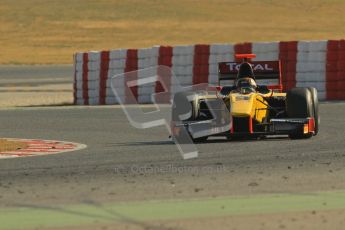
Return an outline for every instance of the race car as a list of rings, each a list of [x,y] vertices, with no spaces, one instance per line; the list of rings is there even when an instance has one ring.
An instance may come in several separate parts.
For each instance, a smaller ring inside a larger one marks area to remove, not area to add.
[[[258,138],[273,135],[286,135],[293,139],[300,139],[309,138],[318,134],[320,119],[318,109],[318,97],[317,91],[314,87],[303,88],[295,87],[283,93],[281,66],[281,61],[250,61],[256,54],[238,54],[234,56],[241,62],[218,62],[218,86],[205,89],[179,92],[174,95],[172,110],[171,130],[172,136],[180,142],[188,139],[195,142],[206,141],[209,136],[224,136],[229,139],[242,138]]]

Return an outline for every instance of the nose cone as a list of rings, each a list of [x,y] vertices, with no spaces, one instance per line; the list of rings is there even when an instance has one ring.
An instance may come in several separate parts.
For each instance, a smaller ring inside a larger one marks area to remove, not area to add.
[[[252,112],[254,104],[254,99],[255,95],[252,93],[244,95],[243,94],[235,93],[231,95],[231,115],[234,116],[252,116]]]

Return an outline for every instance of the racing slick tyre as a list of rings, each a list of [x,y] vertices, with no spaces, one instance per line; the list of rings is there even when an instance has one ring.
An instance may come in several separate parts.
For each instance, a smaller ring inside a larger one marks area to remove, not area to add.
[[[318,94],[316,88],[312,87],[308,87],[308,88],[312,95],[313,108],[313,112],[315,124],[315,131],[314,135],[316,135],[318,134],[320,119],[319,113],[319,109]]]
[[[292,88],[287,92],[286,99],[286,108],[287,114],[289,118],[301,118],[314,117],[314,110],[313,99],[311,91],[307,88]],[[304,134],[303,129],[301,130],[295,130],[297,131],[288,135],[292,139],[300,139],[309,138],[313,135],[311,134]]]

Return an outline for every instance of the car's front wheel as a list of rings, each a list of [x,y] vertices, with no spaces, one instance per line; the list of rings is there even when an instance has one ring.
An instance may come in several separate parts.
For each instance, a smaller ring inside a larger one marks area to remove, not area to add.
[[[311,91],[307,88],[292,88],[287,92],[286,99],[286,108],[287,114],[289,118],[304,118],[313,117],[314,119],[314,111],[313,96]],[[297,130],[293,133],[292,133],[288,136],[293,139],[301,139],[308,138],[312,137],[313,133],[309,133],[305,134],[303,129],[299,130]]]

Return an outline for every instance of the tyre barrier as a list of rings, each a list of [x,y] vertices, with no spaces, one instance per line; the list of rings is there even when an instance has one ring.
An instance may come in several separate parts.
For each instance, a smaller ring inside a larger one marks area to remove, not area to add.
[[[74,57],[74,66],[75,70],[74,81],[74,103],[80,105],[106,105],[117,104],[118,102],[111,88],[111,78],[115,75],[159,65],[170,67],[181,85],[188,86],[201,83],[216,84],[218,77],[218,62],[235,60],[234,55],[238,53],[254,53],[258,56],[252,61],[275,60],[281,59],[282,65],[283,89],[287,90],[294,87],[315,87],[318,91],[319,100],[345,100],[345,40],[329,40],[327,41],[298,41],[264,42],[229,44],[202,44],[179,46],[155,46],[150,48],[136,49],[122,49],[106,51],[95,51],[76,53]],[[164,91],[160,83],[151,83],[130,88],[139,103],[152,103],[151,94]],[[125,82],[116,82],[117,92],[122,95],[127,95]],[[167,103],[174,93],[174,82],[167,85],[172,88],[170,98],[166,98]],[[142,78],[139,71],[136,78]]]

